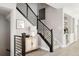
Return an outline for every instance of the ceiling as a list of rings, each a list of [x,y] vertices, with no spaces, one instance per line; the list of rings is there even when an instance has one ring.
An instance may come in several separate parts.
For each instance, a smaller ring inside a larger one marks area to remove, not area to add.
[[[47,3],[50,5],[55,7],[56,8],[75,8],[79,7],[79,3]]]
[[[79,14],[79,3],[46,3],[49,5],[55,8],[60,8],[67,9],[74,14],[78,16]]]

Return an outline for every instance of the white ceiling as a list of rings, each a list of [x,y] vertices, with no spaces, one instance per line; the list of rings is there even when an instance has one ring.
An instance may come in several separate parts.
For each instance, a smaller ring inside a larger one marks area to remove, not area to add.
[[[79,7],[79,3],[47,3],[50,5],[55,7],[56,8],[75,8]]]
[[[67,9],[74,14],[78,16],[79,14],[79,3],[46,3],[49,5],[56,8],[60,8]]]

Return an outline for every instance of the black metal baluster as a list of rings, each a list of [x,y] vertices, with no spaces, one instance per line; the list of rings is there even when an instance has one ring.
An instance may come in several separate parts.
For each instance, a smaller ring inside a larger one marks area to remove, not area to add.
[[[51,28],[51,41],[50,52],[53,52],[53,30]]]

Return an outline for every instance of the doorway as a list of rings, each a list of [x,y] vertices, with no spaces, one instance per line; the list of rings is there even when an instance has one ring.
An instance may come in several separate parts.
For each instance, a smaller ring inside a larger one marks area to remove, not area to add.
[[[6,9],[8,8],[2,8],[1,6],[0,11],[0,56],[10,56],[10,10]]]
[[[75,40],[75,35],[74,32],[75,34],[74,29],[74,21],[75,19],[71,16],[67,14],[64,14],[64,37],[66,42],[65,45],[68,46],[74,42]]]

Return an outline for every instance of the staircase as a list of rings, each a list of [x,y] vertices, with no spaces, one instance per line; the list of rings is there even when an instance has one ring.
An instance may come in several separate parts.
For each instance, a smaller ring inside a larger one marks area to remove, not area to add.
[[[48,28],[38,17],[33,11],[27,3],[18,3],[16,9],[29,21],[32,25],[37,26],[38,36],[39,34],[42,39],[46,44],[49,48],[49,51],[52,52],[53,52],[53,30]]]
[[[46,43],[50,50],[48,51],[53,52],[53,33],[52,29],[49,29],[41,20],[37,20],[38,26],[37,25],[38,33],[42,38],[42,40]]]

